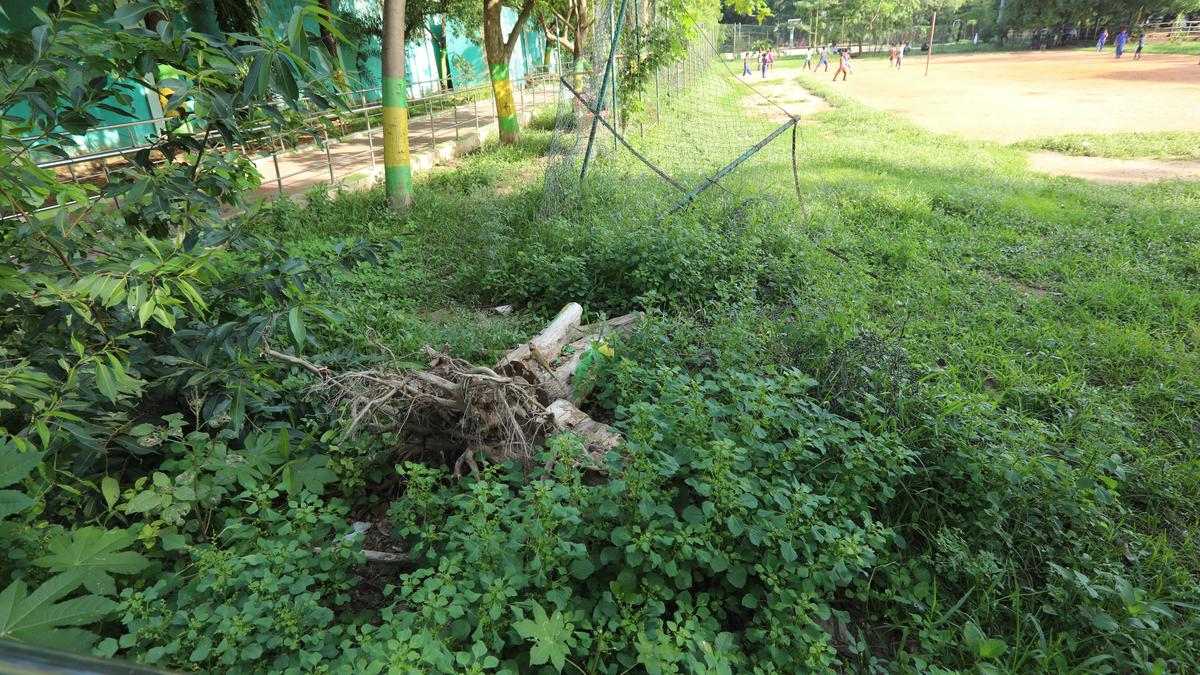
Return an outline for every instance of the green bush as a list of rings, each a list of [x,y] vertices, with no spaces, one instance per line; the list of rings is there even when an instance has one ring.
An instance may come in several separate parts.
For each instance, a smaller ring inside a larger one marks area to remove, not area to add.
[[[463,489],[447,484],[438,472],[412,464],[403,469],[410,489],[391,507],[397,534],[410,540],[423,569],[401,578],[397,598],[411,610],[397,618],[401,625],[454,653],[470,653],[475,644],[516,672],[524,672],[558,654],[588,672],[616,672],[641,664],[653,673],[681,670],[734,672],[769,663],[786,672],[828,669],[838,662],[840,650],[859,653],[865,645],[845,628],[844,602],[869,591],[869,571],[895,547],[895,535],[874,516],[914,469],[914,456],[893,437],[872,435],[853,422],[829,413],[807,397],[815,382],[795,372],[779,372],[768,378],[736,371],[699,376],[666,367],[646,368],[624,359],[612,367],[618,420],[628,440],[620,460],[614,457],[607,480],[595,484],[577,468],[579,447],[567,437],[559,438],[546,458],[553,468],[529,476],[496,467]],[[521,629],[532,612],[536,628]]]
[[[178,571],[166,571],[144,589],[125,588],[118,610],[125,633],[100,645],[99,652],[109,656],[117,652],[155,666],[177,669],[222,670],[226,672],[309,672],[338,655],[345,630],[340,624],[356,581],[349,564],[363,561],[357,543],[343,541],[350,529],[345,508],[330,507],[305,492],[288,501],[286,510],[274,508],[280,495],[267,489],[246,495],[249,515],[229,519],[222,525],[218,543],[187,545]]]

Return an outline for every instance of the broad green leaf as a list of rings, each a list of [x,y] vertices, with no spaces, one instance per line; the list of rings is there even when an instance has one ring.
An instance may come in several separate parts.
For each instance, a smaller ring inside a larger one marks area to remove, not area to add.
[[[40,59],[47,49],[49,45],[49,26],[44,25],[40,25],[33,28],[31,32],[33,46],[35,51],[33,57],[34,60]]]
[[[10,443],[2,443],[0,447],[0,487],[7,487],[25,479],[40,462],[44,452],[18,452]]]
[[[570,566],[570,572],[572,576],[578,579],[585,579],[591,575],[595,570],[595,566],[589,558],[585,557],[574,560]]]
[[[1091,608],[1085,608],[1085,612],[1094,627],[1102,631],[1109,632],[1117,631],[1121,625],[1111,616],[1102,610]]]
[[[295,460],[286,465],[283,471],[283,487],[290,495],[304,490],[316,495],[323,494],[325,484],[332,482],[337,479],[337,474],[328,468],[329,458],[324,455],[313,455],[302,459]]]
[[[29,613],[19,627],[14,631],[14,635],[28,635],[34,637],[41,631],[52,629],[59,626],[75,626],[91,623],[111,612],[117,605],[113,600],[96,595],[86,595],[54,604],[40,604]]]
[[[968,649],[974,654],[978,654],[981,645],[986,637],[978,625],[972,621],[968,621],[963,628],[963,640]]]
[[[161,506],[163,500],[159,494],[150,490],[141,492],[137,495],[125,505],[124,511],[128,514],[144,513]]]
[[[113,375],[110,369],[107,365],[100,363],[96,363],[95,367],[96,381],[97,387],[104,396],[114,403],[117,401],[117,386]]]
[[[186,537],[181,534],[168,534],[162,536],[163,549],[166,551],[173,551],[185,547],[187,544]]]
[[[261,52],[254,57],[248,70],[242,91],[243,97],[247,100],[264,96],[268,87],[272,55],[268,52]]]
[[[87,595],[60,602],[56,602],[78,588],[87,574],[81,570],[73,570],[53,576],[31,593],[27,593],[27,586],[22,580],[15,581],[0,593],[0,639],[10,639],[38,645],[76,651],[86,651],[97,638],[89,632],[65,627],[94,623],[111,613],[118,606],[110,599],[94,595]]]
[[[0,490],[0,519],[3,519],[32,507],[35,503],[35,501],[23,493],[12,490]]]
[[[780,544],[781,555],[785,562],[792,563],[798,558],[797,554],[794,548],[790,542],[785,541]]]
[[[230,421],[230,427],[236,432],[240,432],[245,419],[245,388],[239,384],[236,388],[232,404],[229,411]]]
[[[116,8],[113,14],[113,19],[126,28],[133,27],[143,19],[146,14],[158,8],[157,4],[149,2],[132,2]]]
[[[548,617],[540,604],[533,602],[533,620],[525,619],[514,624],[514,628],[524,639],[535,641],[530,651],[530,665],[540,665],[549,662],[560,672],[564,666],[569,649],[574,643],[572,627],[568,625],[560,611],[556,610],[553,615]]]
[[[150,562],[137,552],[121,550],[134,543],[135,537],[126,530],[108,530],[97,527],[86,527],[57,536],[47,545],[50,553],[35,560],[34,564],[58,572],[82,569],[85,573],[83,583],[90,592],[102,595],[111,595],[115,593],[115,583],[111,574],[134,574],[145,568]]]
[[[306,332],[302,314],[299,307],[295,307],[289,311],[288,320],[290,329],[298,350],[302,349],[305,342]]]
[[[984,641],[979,647],[979,656],[986,659],[990,659],[997,658],[1004,654],[1007,648],[1006,643],[999,639],[991,638]]]
[[[101,491],[107,506],[111,509],[117,502],[119,498],[120,490],[118,481],[114,478],[110,476],[105,476],[101,482]]]
[[[155,298],[151,297],[137,307],[139,325],[144,327],[147,322],[154,314],[158,306]]]

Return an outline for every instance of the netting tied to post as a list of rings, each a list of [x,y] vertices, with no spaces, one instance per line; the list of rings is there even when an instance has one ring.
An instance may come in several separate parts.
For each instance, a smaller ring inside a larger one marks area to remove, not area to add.
[[[597,5],[594,30],[581,60],[563,69],[554,136],[550,150],[543,205],[543,214],[597,210],[633,222],[659,222],[696,204],[739,210],[758,204],[777,204],[792,188],[780,183],[779,167],[792,163],[794,179],[797,118],[759,93],[739,74],[746,64],[757,78],[763,67],[757,53],[721,58],[719,26],[704,26],[677,0],[608,0]]]

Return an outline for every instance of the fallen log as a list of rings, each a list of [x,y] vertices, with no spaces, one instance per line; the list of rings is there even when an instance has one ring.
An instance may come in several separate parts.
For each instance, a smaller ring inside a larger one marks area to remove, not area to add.
[[[570,340],[574,331],[579,327],[582,316],[582,307],[577,303],[568,303],[542,332],[529,341],[512,350],[497,363],[496,370],[501,372],[526,365],[531,359],[549,370],[549,361],[555,358]]]
[[[611,426],[597,422],[566,399],[559,399],[550,404],[547,409],[553,417],[555,427],[559,432],[572,431],[584,437],[587,443],[587,447],[600,457],[619,446],[622,440],[621,436]]]
[[[571,399],[574,380],[584,354],[608,334],[632,331],[641,315],[636,313],[581,327],[582,306],[570,302],[539,335],[510,351],[492,369],[449,356],[449,349],[424,348],[429,370],[369,370],[338,373],[297,356],[280,353],[264,342],[263,355],[303,369],[319,378],[313,390],[327,394],[331,405],[347,419],[347,434],[358,435],[364,430],[376,436],[391,434],[398,454],[410,454],[423,447],[459,453],[453,462],[455,475],[461,475],[464,466],[478,473],[477,453],[496,463],[515,459],[529,466],[536,449],[555,433],[571,432],[583,437],[586,451],[597,461],[621,444],[621,437],[612,427],[595,421]]]

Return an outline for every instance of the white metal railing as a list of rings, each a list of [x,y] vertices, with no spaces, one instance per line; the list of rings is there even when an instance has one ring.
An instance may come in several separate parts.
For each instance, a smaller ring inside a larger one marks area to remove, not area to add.
[[[274,183],[279,196],[284,193],[285,181],[324,169],[333,183],[337,165],[369,161],[372,168],[376,167],[378,151],[375,138],[381,128],[382,104],[381,87],[373,87],[342,93],[348,108],[340,112],[333,111],[313,112],[298,128],[277,134],[267,125],[252,127],[241,143],[233,148],[251,160],[269,158],[275,170],[273,178],[264,177],[263,184]],[[410,83],[409,91],[422,92],[421,86],[436,82],[438,89],[435,93],[417,96],[409,100],[410,142],[419,145],[426,139],[435,146],[439,135],[453,131],[455,141],[466,131],[478,132],[482,126],[492,123],[497,116],[490,83],[455,89],[442,89],[440,81]],[[65,170],[64,179],[77,183],[107,184],[113,168],[128,164],[128,158],[137,152],[154,146],[149,136],[137,137],[136,127],[152,126],[156,129],[173,118],[156,117],[92,128],[87,133],[112,131],[129,133],[129,142],[119,146],[62,158],[47,159],[38,163],[39,168]],[[512,81],[518,111],[525,112],[554,101],[557,93],[557,73],[536,72]],[[322,148],[326,164],[316,169],[306,168],[286,174],[281,172],[279,157],[285,154]],[[368,149],[334,158],[331,146],[363,136],[367,139]],[[33,210],[37,213],[60,208],[56,203]],[[21,214],[0,214],[0,221],[20,218]],[[221,147],[221,141],[212,138],[211,147]],[[92,201],[104,198],[101,193],[91,196]],[[113,197],[114,203],[119,205],[119,197]]]

